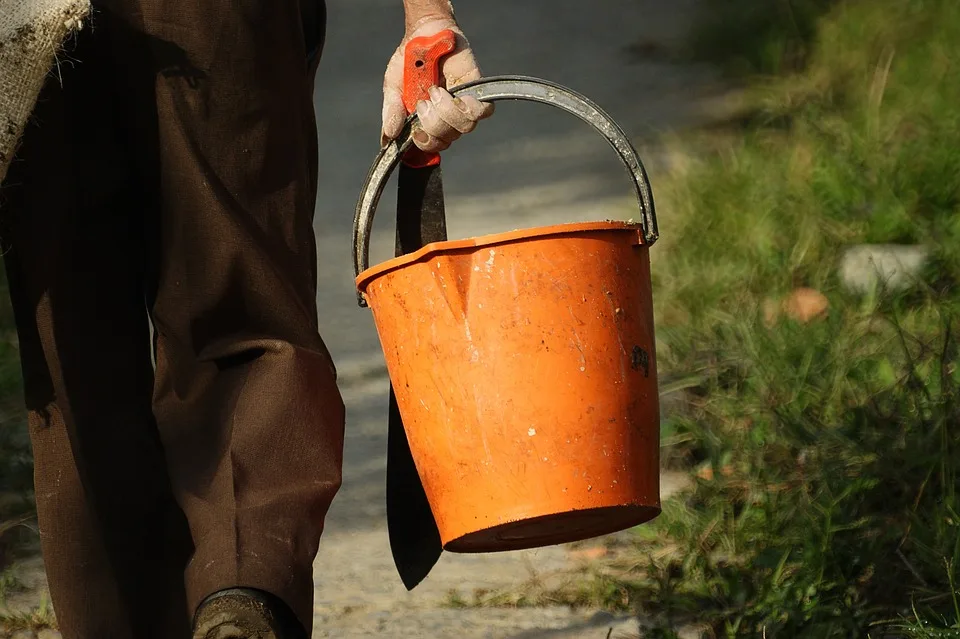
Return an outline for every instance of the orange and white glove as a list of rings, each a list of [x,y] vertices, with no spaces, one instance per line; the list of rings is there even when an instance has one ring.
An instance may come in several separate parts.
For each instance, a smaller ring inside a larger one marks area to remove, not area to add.
[[[415,38],[433,35],[448,28],[456,34],[455,50],[440,61],[441,83],[445,86],[430,88],[430,99],[418,102],[416,110],[422,128],[414,134],[414,144],[424,152],[435,153],[446,149],[463,134],[471,132],[479,121],[492,115],[495,106],[491,103],[484,103],[472,97],[455,98],[446,90],[461,84],[480,79],[481,73],[468,42],[454,19],[436,18],[418,25],[406,34],[388,64],[384,78],[381,146],[385,146],[399,135],[408,114],[403,101],[403,63],[406,44]]]

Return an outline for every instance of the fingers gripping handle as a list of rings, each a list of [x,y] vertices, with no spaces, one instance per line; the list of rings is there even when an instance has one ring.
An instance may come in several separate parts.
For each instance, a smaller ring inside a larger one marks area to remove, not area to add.
[[[456,34],[451,30],[447,29],[430,36],[414,38],[407,43],[404,52],[403,83],[403,101],[408,114],[415,113],[418,100],[429,100],[429,88],[441,85],[440,63],[443,57],[454,51],[456,43]],[[414,147],[408,150],[403,159],[404,163],[414,168],[438,165],[440,161],[439,154],[426,153]]]
[[[433,86],[440,86],[440,60],[454,50],[456,42],[455,32],[448,29],[434,35],[414,38],[406,44],[404,55],[403,101],[408,114],[412,114],[416,109],[418,100],[429,98],[428,90]]]
[[[455,97],[469,95],[485,102],[508,100],[532,101],[556,107],[573,115],[594,128],[612,147],[627,170],[637,196],[641,217],[640,221],[647,246],[654,244],[659,237],[659,233],[653,198],[646,171],[635,148],[621,128],[598,106],[585,97],[563,86],[535,78],[520,76],[494,76],[454,87],[451,92]],[[370,169],[356,207],[353,238],[353,254],[356,277],[368,268],[370,238],[376,209],[387,181],[400,162],[403,155],[412,145],[412,136],[417,119],[413,114],[397,139],[381,150]],[[362,294],[357,294],[360,307],[367,306]]]

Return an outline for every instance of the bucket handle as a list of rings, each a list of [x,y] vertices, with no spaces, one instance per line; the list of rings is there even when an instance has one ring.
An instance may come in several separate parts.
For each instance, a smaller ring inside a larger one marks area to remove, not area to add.
[[[494,102],[502,100],[518,100],[538,102],[559,108],[576,116],[594,128],[611,144],[629,173],[636,191],[641,214],[641,226],[646,244],[650,246],[658,240],[659,234],[653,198],[647,174],[636,150],[624,132],[602,109],[587,98],[568,88],[540,79],[522,76],[491,76],[455,87],[450,92],[454,97],[471,96],[483,102]],[[399,164],[405,151],[412,145],[412,135],[419,123],[415,112],[407,120],[399,137],[381,150],[367,176],[356,208],[353,236],[353,253],[356,278],[368,268],[370,235],[377,206],[388,179]],[[361,307],[367,306],[363,294],[358,292],[358,300]]]

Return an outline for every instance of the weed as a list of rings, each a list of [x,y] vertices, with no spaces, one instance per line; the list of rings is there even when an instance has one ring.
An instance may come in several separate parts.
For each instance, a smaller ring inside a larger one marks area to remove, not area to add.
[[[960,253],[960,121],[953,106],[960,92],[960,36],[960,6],[946,0],[881,0],[807,3],[822,15],[811,32],[793,34],[810,44],[800,65],[753,64],[752,71],[781,74],[754,86],[755,116],[732,142],[712,148],[712,154],[666,190],[673,217],[668,255],[656,268],[660,361],[667,379],[686,379],[684,407],[668,420],[667,458],[690,470],[696,485],[639,534],[632,604],[670,625],[689,616],[709,622],[713,636],[867,637],[898,628],[897,620],[913,618],[912,632],[948,632],[956,614],[953,576],[960,558],[960,527],[957,466],[960,461],[960,362],[958,358]],[[934,254],[913,288],[862,298],[850,292],[837,273],[844,249],[862,243],[924,244]],[[800,286],[825,293],[829,316],[809,323],[768,316],[766,309]],[[737,32],[716,33],[718,46]]]
[[[38,605],[30,611],[22,612],[12,612],[0,610],[0,631],[11,633],[23,630],[32,631],[37,631],[45,629],[57,629],[57,623],[52,605],[48,597],[44,597]]]

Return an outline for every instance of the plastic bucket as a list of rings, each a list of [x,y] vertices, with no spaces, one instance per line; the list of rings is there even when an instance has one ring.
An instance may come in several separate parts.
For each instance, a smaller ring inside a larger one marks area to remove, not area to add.
[[[367,268],[368,235],[382,187],[409,141],[409,125],[395,154],[386,149],[373,167],[358,208],[355,249],[356,283],[363,302],[371,308],[415,463],[446,550],[457,552],[492,552],[566,543],[618,531],[646,522],[659,514],[659,409],[649,256],[657,231],[653,204],[643,167],[623,132],[597,106],[567,89],[531,78],[489,78],[455,90],[458,95],[470,92],[480,99],[530,99],[559,106],[595,125],[619,153],[637,186],[642,223],[609,222],[566,224],[427,245],[419,251]]]

